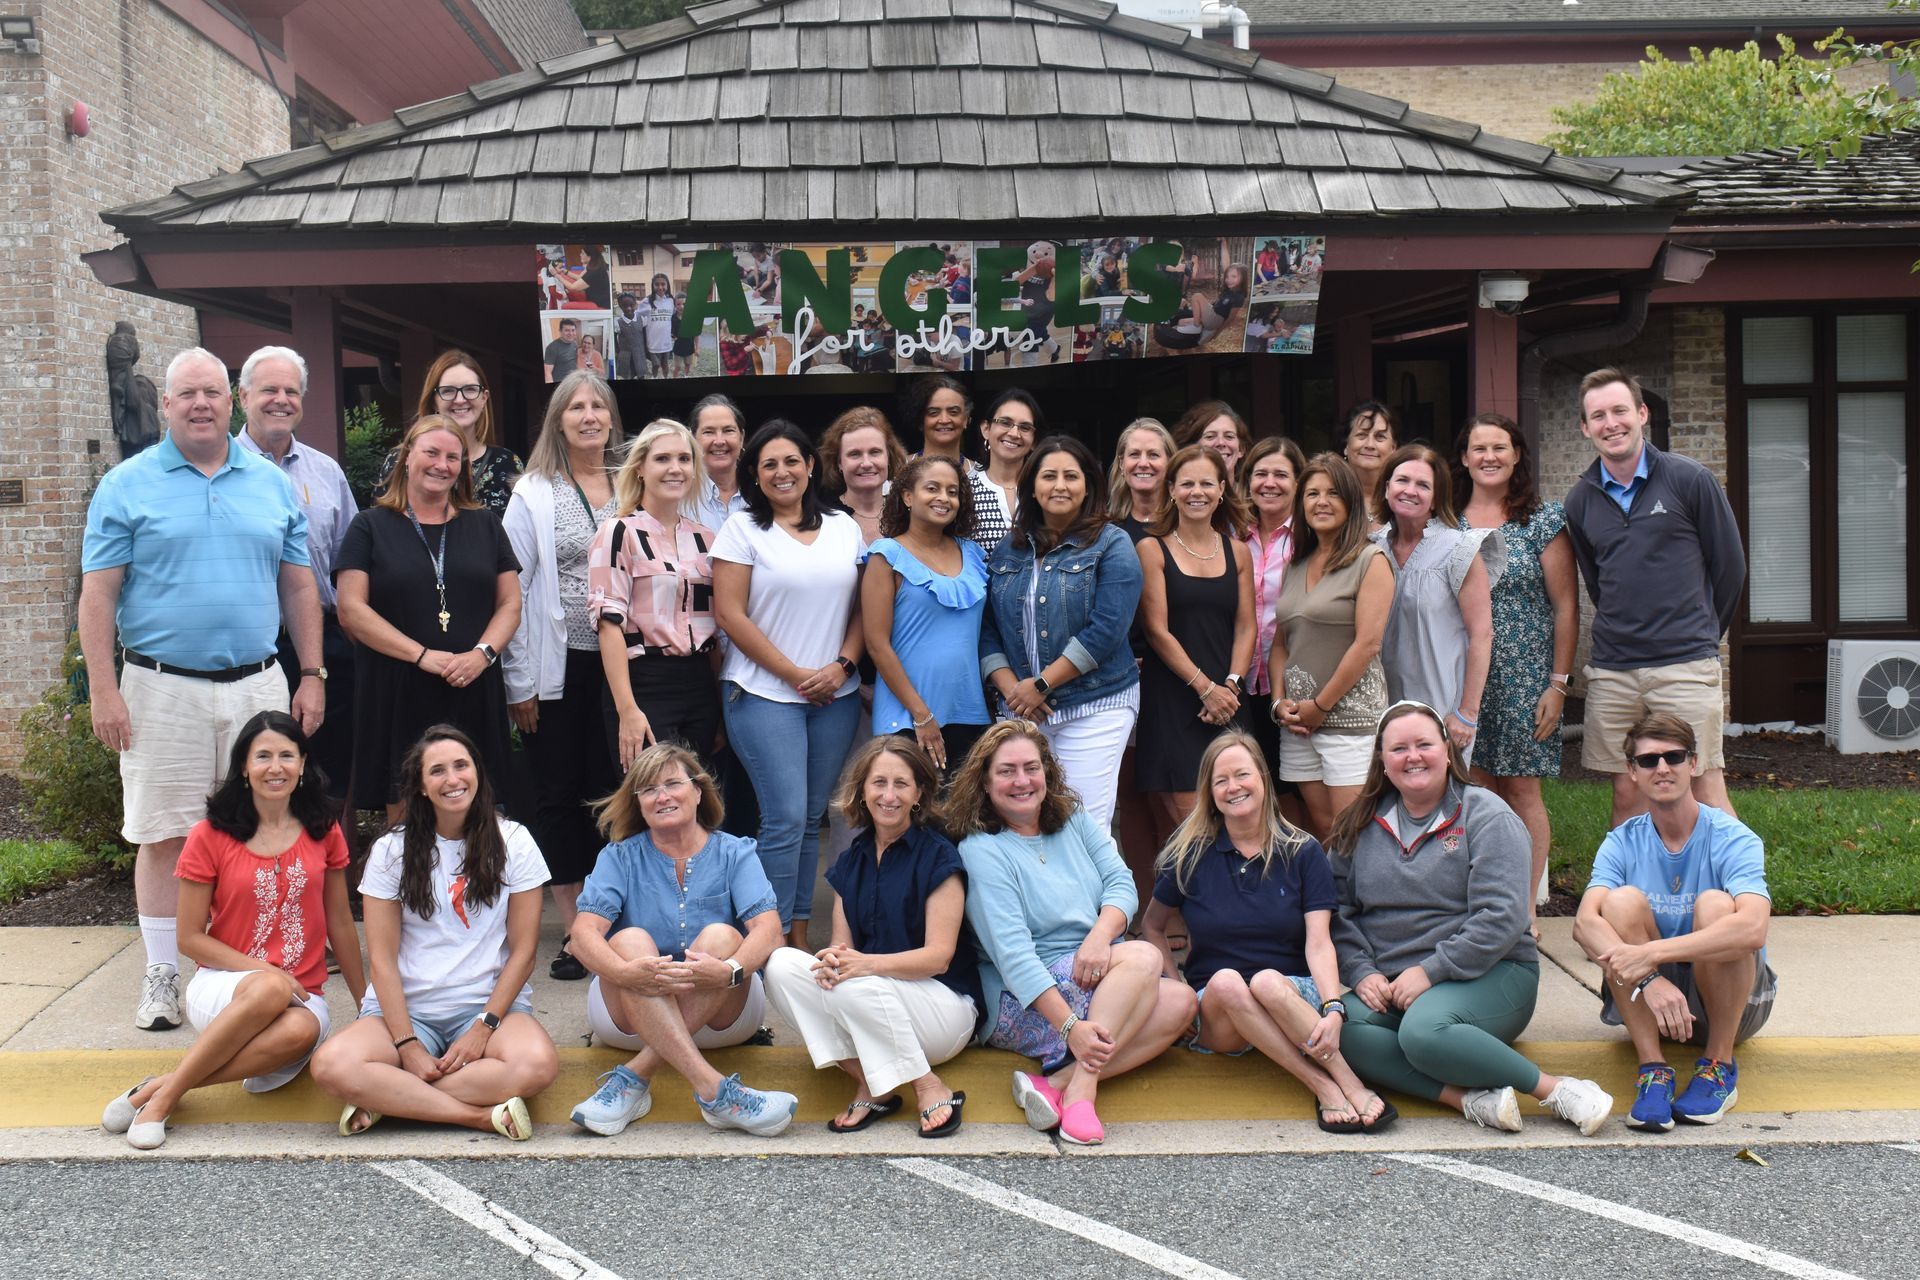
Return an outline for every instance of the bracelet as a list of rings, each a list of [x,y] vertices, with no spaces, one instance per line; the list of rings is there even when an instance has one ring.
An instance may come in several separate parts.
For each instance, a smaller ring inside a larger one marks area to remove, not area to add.
[[[936,718],[930,711],[924,719],[910,719],[911,727],[916,730],[934,722]]]
[[[1348,1011],[1344,1001],[1338,998],[1333,998],[1323,1002],[1320,1007],[1319,1012],[1324,1016],[1334,1012],[1338,1013],[1344,1022],[1348,1017]]]
[[[1077,1014],[1070,1012],[1058,1029],[1063,1041],[1067,1040],[1071,1031],[1081,1020]]]
[[[1564,697],[1568,696],[1569,690],[1567,685],[1550,681],[1547,692],[1558,692]]]
[[[1331,711],[1318,702],[1317,693],[1308,700],[1317,709],[1321,710],[1323,716],[1331,715]]]
[[[1198,696],[1203,702],[1215,691],[1218,686],[1213,681],[1209,680],[1206,690],[1199,691]]]
[[[423,644],[420,653],[413,662],[412,666],[419,667],[429,652],[429,648]]]
[[[1454,717],[1458,720],[1465,726],[1471,729],[1477,729],[1477,719],[1471,717],[1457,707],[1453,713]]]
[[[411,1035],[403,1039],[394,1042],[394,1047],[397,1051],[410,1043],[420,1043],[418,1037]]]
[[[1657,979],[1661,976],[1657,969],[1653,972],[1648,974],[1635,984],[1632,992],[1636,996],[1641,993]]]
[[[1185,682],[1186,686],[1193,689],[1199,680],[1206,678],[1204,671],[1197,668],[1195,674]]]

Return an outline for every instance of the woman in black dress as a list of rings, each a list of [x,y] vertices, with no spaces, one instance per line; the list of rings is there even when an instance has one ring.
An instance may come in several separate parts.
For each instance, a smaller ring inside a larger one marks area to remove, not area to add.
[[[389,821],[397,820],[405,798],[398,794],[400,762],[427,726],[451,723],[475,739],[490,777],[507,777],[508,745],[504,685],[496,659],[516,631],[522,606],[517,563],[499,518],[475,502],[463,438],[448,419],[432,414],[416,421],[403,442],[391,485],[350,527],[336,562],[339,621],[356,644],[353,807],[386,809]]]
[[[1140,735],[1135,752],[1137,788],[1148,795],[1159,847],[1193,808],[1199,760],[1220,729],[1237,721],[1245,673],[1252,662],[1255,627],[1251,558],[1242,540],[1246,522],[1243,505],[1232,489],[1225,462],[1216,451],[1196,443],[1178,451],[1168,465],[1166,494],[1159,515],[1137,547],[1143,571],[1141,614],[1150,650],[1142,666],[1141,723],[1153,727]]]

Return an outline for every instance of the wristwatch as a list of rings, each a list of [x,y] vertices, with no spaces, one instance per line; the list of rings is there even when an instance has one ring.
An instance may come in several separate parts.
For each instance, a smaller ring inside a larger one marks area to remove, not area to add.
[[[489,1011],[483,1011],[477,1021],[483,1024],[491,1031],[498,1030],[501,1020],[499,1016]]]
[[[300,668],[300,674],[303,678],[308,677],[316,678],[324,682],[328,680],[329,674],[325,665],[313,668]]]
[[[1230,673],[1225,677],[1223,682],[1232,688],[1237,695],[1242,691],[1242,677],[1237,673]]]
[[[724,960],[731,970],[728,984],[728,988],[737,988],[743,982],[745,975],[742,965],[735,958],[729,957]]]
[[[1042,674],[1037,673],[1032,678],[1035,689],[1041,696],[1046,697],[1051,691],[1051,685]]]
[[[843,655],[837,655],[835,661],[849,677],[857,673],[857,664]]]
[[[483,653],[490,667],[497,661],[499,656],[498,651],[487,642],[481,641],[473,647]]]

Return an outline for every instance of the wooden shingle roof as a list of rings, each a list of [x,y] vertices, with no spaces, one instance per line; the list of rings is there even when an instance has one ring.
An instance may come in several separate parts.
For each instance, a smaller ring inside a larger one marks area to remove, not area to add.
[[[1728,217],[1819,214],[1838,218],[1850,214],[1920,213],[1920,131],[1904,130],[1865,138],[1857,155],[1824,164],[1792,147],[1707,159],[1667,171],[1663,176],[1696,192],[1696,202],[1688,210],[1689,217],[1725,221]]]
[[[674,19],[339,135],[102,215],[118,229],[317,230],[679,228],[811,223],[959,225],[1210,217],[1337,220],[1444,215],[1579,214],[1685,204],[1685,189],[1481,131],[1265,58],[1122,14],[1095,0],[718,0]]]

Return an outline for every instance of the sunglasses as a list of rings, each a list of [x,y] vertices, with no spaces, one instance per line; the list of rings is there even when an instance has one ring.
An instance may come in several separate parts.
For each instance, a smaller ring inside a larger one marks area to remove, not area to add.
[[[1694,756],[1694,751],[1682,748],[1678,748],[1660,752],[1648,752],[1636,754],[1631,757],[1632,762],[1640,769],[1651,770],[1657,767],[1663,761],[1671,767],[1678,767]]]

